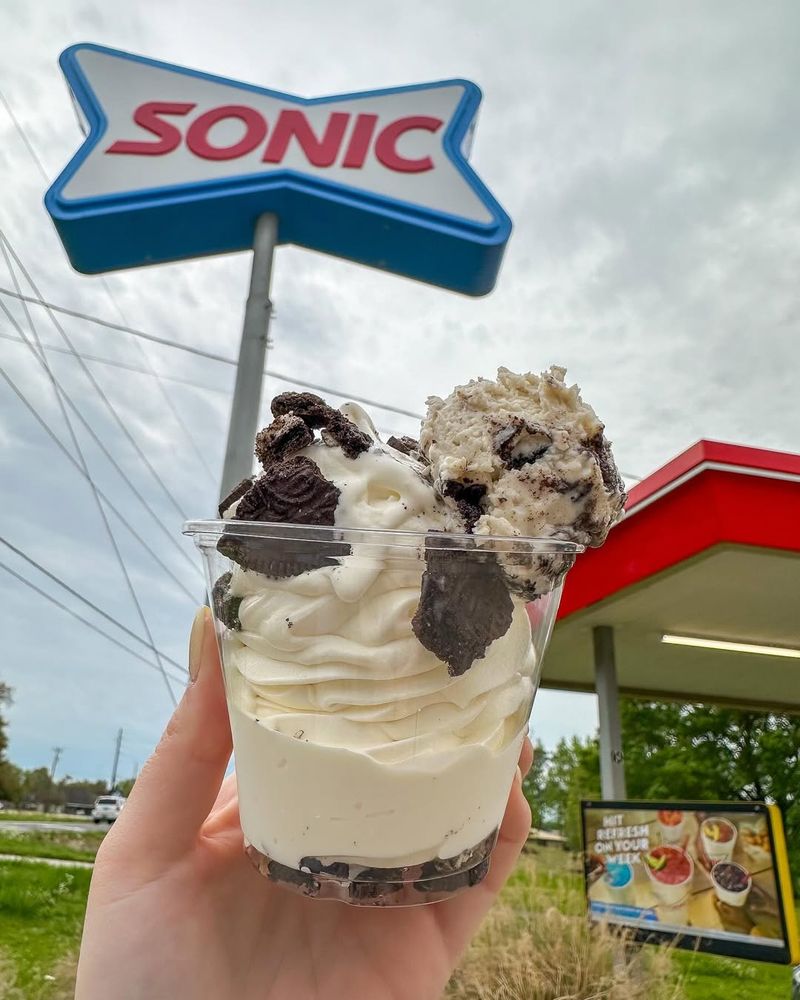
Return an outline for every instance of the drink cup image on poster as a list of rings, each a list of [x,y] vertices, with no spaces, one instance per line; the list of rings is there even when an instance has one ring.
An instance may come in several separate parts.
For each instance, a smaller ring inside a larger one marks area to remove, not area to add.
[[[678,945],[744,958],[781,963],[800,962],[800,952],[787,856],[780,814],[776,807],[760,803],[713,803],[591,802],[582,802],[585,883],[590,918],[631,927],[637,939],[645,941],[675,940]]]

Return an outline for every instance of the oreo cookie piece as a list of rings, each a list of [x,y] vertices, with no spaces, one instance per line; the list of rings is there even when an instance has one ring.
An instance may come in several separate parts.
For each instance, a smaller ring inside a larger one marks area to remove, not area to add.
[[[285,883],[300,888],[308,896],[315,896],[319,894],[321,884],[311,875],[303,873],[295,869],[270,859],[267,866],[268,876],[272,881]]]
[[[449,674],[456,677],[465,673],[477,659],[483,658],[489,645],[507,632],[512,620],[513,604],[504,574],[493,552],[476,548],[465,550],[444,534],[432,533],[426,538],[425,553],[426,567],[422,579],[420,601],[412,621],[412,627],[420,643],[447,664]]]
[[[335,512],[340,493],[339,489],[323,476],[316,463],[304,456],[296,456],[272,464],[266,469],[265,473],[253,482],[250,489],[241,497],[237,511],[237,519],[311,525],[333,525]]]
[[[493,445],[496,453],[508,469],[519,469],[534,462],[545,454],[552,444],[553,440],[550,434],[541,427],[518,416],[513,416],[497,428],[493,438]]]
[[[307,871],[313,875],[323,874],[339,880],[346,880],[349,878],[350,866],[345,862],[335,861],[325,865],[320,859],[313,857],[302,857],[300,863],[300,868],[303,872]]]
[[[322,437],[327,445],[338,444],[347,458],[354,459],[372,446],[373,440],[369,435],[362,431],[342,413],[329,405],[322,398],[311,393],[286,392],[277,396],[272,400],[271,411],[276,418],[291,415],[300,419],[311,429],[323,429]]]
[[[531,602],[551,591],[560,583],[567,572],[573,566],[576,557],[574,553],[565,552],[539,553],[532,548],[526,551],[520,546],[519,550],[502,556],[502,564],[509,590],[523,598],[527,602]],[[569,530],[556,530],[551,537],[555,540],[575,542],[581,543],[580,534],[573,523]]]
[[[212,600],[216,617],[228,628],[234,630],[241,630],[241,623],[238,616],[242,598],[230,594],[229,586],[232,576],[231,572],[226,572],[219,577],[212,589]]]
[[[308,446],[314,439],[313,432],[302,418],[292,413],[287,413],[276,418],[256,435],[255,454],[261,464],[265,469],[272,463],[286,458]]]
[[[242,479],[237,485],[220,503],[218,509],[219,517],[223,518],[225,512],[250,489],[253,483],[253,477]]]
[[[453,499],[459,512],[464,520],[467,533],[472,533],[477,522],[483,513],[481,502],[487,491],[486,485],[478,483],[466,483],[456,480],[449,480],[442,491],[445,497]]]
[[[419,442],[415,439],[409,436],[405,436],[397,437],[393,435],[388,438],[387,443],[392,448],[418,460],[422,458],[419,448]]]
[[[479,843],[472,847],[451,858],[435,858],[422,864],[420,877],[432,878],[459,873],[470,867],[475,866],[489,856],[494,845],[498,832],[496,828]]]
[[[354,459],[371,447],[373,443],[371,436],[361,430],[350,420],[338,411],[333,411],[332,417],[321,433],[323,441],[329,446],[338,445],[346,457]]]
[[[274,397],[271,403],[271,411],[274,417],[277,417],[292,413],[299,417],[312,429],[319,429],[325,426],[329,422],[331,413],[337,412],[319,396],[308,392],[285,392]]]
[[[373,899],[398,892],[403,888],[404,868],[366,868],[353,878],[349,890],[349,894],[352,899],[363,900]]]
[[[425,880],[421,879],[414,883],[414,887],[422,892],[435,892],[442,891],[451,892],[478,884],[485,878],[490,866],[490,859],[488,856],[483,860],[473,867],[464,871],[438,877],[431,880],[430,876]]]
[[[333,526],[340,490],[324,477],[316,464],[305,456],[295,456],[271,464],[260,478],[253,481],[239,501],[237,520],[273,522],[288,524]],[[350,550],[347,544],[316,544],[312,541],[240,535],[231,532],[222,534],[217,546],[220,552],[244,568],[278,579],[292,577],[312,569],[336,563],[336,557],[348,554]]]
[[[607,492],[612,494],[621,493],[621,507],[623,507],[627,499],[624,482],[621,477],[613,457],[610,446],[602,430],[587,442],[588,447],[595,457],[599,466],[604,486]]]

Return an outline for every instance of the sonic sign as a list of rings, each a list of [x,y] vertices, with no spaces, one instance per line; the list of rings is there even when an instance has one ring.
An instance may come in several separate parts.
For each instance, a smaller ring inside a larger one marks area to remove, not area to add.
[[[251,248],[256,219],[266,212],[279,217],[278,242],[296,244],[468,294],[483,295],[493,288],[512,226],[509,218],[466,162],[481,91],[469,81],[455,80],[307,100],[90,44],[80,44],[63,52],[61,65],[89,129],[85,142],[44,198],[71,261],[79,271],[93,273]]]

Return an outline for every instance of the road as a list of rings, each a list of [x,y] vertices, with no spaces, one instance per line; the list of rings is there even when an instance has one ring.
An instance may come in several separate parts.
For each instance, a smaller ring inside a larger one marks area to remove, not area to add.
[[[86,832],[106,829],[108,824],[104,823],[96,824],[92,823],[72,822],[67,823],[63,822],[0,820],[0,830],[17,831],[29,831]]]

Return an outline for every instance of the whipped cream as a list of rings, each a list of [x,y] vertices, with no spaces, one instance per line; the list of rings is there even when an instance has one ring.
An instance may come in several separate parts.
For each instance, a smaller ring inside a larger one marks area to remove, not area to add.
[[[239,610],[242,632],[228,633],[223,647],[240,783],[251,791],[242,798],[242,824],[248,841],[274,859],[296,869],[304,856],[331,857],[386,867],[415,864],[434,857],[449,858],[475,846],[499,824],[537,680],[526,611],[520,604],[509,629],[464,676],[451,679],[444,664],[420,646],[410,628],[410,617],[419,595],[419,572],[398,574],[392,590],[380,574],[360,596],[350,590],[345,601],[335,593],[335,569],[325,567],[296,578],[304,584],[294,589],[274,587],[244,596]],[[256,574],[243,571],[231,582],[235,593],[254,587]]]
[[[496,828],[502,815],[538,677],[525,604],[516,601],[510,627],[464,675],[451,677],[446,664],[421,645],[410,625],[420,599],[425,554],[420,548],[356,544],[338,563],[279,580],[234,565],[228,592],[241,600],[237,613],[242,629],[226,633],[222,646],[236,752],[242,825],[248,842],[280,863],[297,869],[304,857],[333,858],[380,867],[417,864],[435,858],[452,858],[475,846]],[[341,410],[376,442],[373,448],[351,460],[336,446],[317,441],[296,453],[312,460],[340,492],[335,514],[336,526],[404,532],[463,531],[463,519],[433,490],[426,465],[381,441],[367,414],[353,403]],[[236,503],[224,515],[235,518]]]

